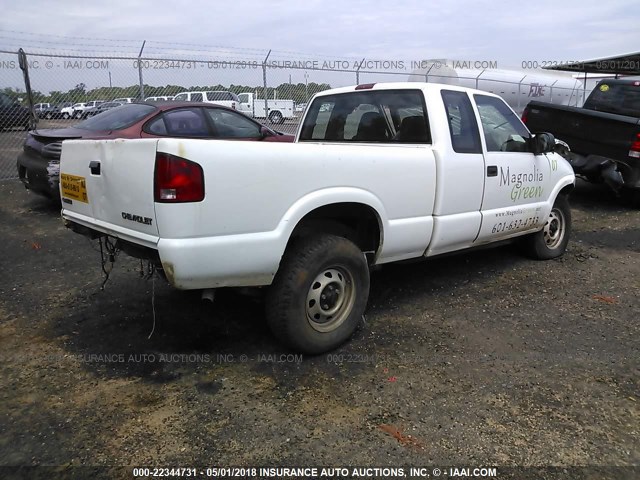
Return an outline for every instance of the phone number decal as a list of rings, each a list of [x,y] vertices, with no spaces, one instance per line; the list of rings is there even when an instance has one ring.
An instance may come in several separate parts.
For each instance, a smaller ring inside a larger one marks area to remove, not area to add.
[[[531,217],[520,219],[515,220],[496,223],[492,228],[491,233],[497,233],[515,231],[520,229],[524,229],[538,224],[540,220],[540,216],[531,216]]]

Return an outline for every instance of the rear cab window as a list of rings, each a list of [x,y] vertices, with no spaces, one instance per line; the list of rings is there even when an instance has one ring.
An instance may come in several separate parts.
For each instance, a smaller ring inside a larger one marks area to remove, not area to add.
[[[466,92],[449,90],[442,90],[441,95],[446,111],[451,140],[453,150],[458,153],[482,153],[482,149],[479,135],[478,126],[471,102]]]
[[[424,97],[420,90],[401,89],[403,90],[379,90],[359,91],[318,97],[313,101],[305,118],[299,141],[321,141],[359,143],[418,143],[427,144],[432,143]]]
[[[584,108],[592,110],[629,116],[640,117],[640,82],[634,82],[630,83],[602,82],[592,91],[584,105]]]

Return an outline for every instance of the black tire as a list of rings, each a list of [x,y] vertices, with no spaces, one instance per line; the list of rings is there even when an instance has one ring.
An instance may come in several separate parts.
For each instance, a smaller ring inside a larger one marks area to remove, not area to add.
[[[74,118],[79,119],[83,118],[82,117],[82,111],[77,111],[79,112],[74,113]]]
[[[367,304],[370,284],[368,264],[365,256],[355,244],[344,238],[334,235],[322,234],[297,239],[286,251],[273,283],[269,289],[266,301],[267,319],[271,330],[278,339],[296,351],[309,354],[319,354],[336,348],[350,338],[359,324]]]
[[[558,257],[564,254],[568,243],[571,231],[571,212],[567,196],[560,193],[555,201],[551,211],[543,229],[540,231],[523,238],[522,243],[524,253],[529,257],[540,260],[546,260]]]
[[[65,112],[62,116],[62,118],[65,120],[69,120],[67,119],[71,118],[69,114]]]
[[[280,124],[284,123],[284,118],[280,111],[275,111],[271,113],[270,112],[269,119],[272,124]]]

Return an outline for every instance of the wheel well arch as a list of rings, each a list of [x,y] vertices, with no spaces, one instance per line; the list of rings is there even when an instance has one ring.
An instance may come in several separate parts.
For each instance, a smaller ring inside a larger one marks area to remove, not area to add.
[[[289,238],[287,249],[292,242],[301,237],[319,233],[329,233],[349,239],[357,245],[367,256],[370,263],[375,259],[383,244],[383,231],[381,217],[374,208],[366,204],[354,202],[334,203],[315,208],[302,217],[296,225]]]
[[[575,184],[573,183],[567,185],[560,190],[559,194],[565,195],[569,195],[574,189],[575,188]]]

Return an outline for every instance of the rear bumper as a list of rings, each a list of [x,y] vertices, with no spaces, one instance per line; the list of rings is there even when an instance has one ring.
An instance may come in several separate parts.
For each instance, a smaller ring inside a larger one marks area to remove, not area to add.
[[[26,188],[46,196],[53,199],[59,198],[59,177],[60,163],[58,159],[49,159],[42,157],[35,157],[23,151],[18,157],[17,162],[17,167],[20,180],[22,181]]]
[[[623,188],[640,189],[640,159],[630,159],[625,162],[602,156],[596,155],[582,155],[572,152],[564,157],[569,161],[576,174],[585,177],[590,181],[601,182],[605,183],[615,191],[618,192]]]
[[[271,284],[278,268],[285,245],[275,232],[258,233],[187,239],[161,239],[98,221],[84,215],[63,209],[62,216],[67,227],[82,235],[92,238],[108,235],[128,244],[123,250],[130,255],[139,258],[159,260],[170,284],[180,290],[226,287],[262,286]]]

